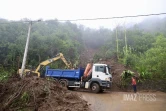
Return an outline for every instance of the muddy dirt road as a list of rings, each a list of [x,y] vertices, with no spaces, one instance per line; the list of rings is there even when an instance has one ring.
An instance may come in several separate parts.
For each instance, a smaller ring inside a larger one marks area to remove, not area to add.
[[[88,104],[91,104],[90,107],[91,110],[94,111],[134,111],[166,111],[166,93],[158,92],[139,92],[135,94],[131,92],[107,92],[99,94],[95,94],[88,92],[79,92],[77,93],[82,94],[82,98],[88,101]]]

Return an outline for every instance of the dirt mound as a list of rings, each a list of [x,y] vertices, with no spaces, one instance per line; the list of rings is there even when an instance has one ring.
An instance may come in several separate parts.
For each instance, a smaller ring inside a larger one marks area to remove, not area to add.
[[[111,67],[111,72],[113,77],[113,81],[111,89],[113,91],[126,91],[126,89],[123,89],[120,84],[121,84],[120,77],[121,79],[121,75],[124,70],[129,70],[133,71],[137,76],[137,72],[132,70],[124,65],[118,62],[116,57],[112,57],[111,59],[102,60],[98,63],[102,63],[107,64]]]
[[[124,70],[130,70],[138,77],[137,80],[137,87],[138,91],[161,91],[166,92],[166,81],[164,80],[158,79],[154,79],[148,80],[148,79],[144,81],[140,82],[138,82],[139,79],[138,72],[135,71],[128,67],[126,67],[122,64],[117,62],[116,58],[111,58],[113,59],[104,60],[101,62],[107,64],[111,66],[111,71],[113,78],[113,83],[111,89],[113,91],[132,91],[132,87],[130,81],[128,84],[127,83],[125,87],[122,87],[121,82],[121,75]]]
[[[13,111],[17,110],[34,111],[86,111],[88,110],[88,106],[86,101],[82,100],[76,93],[68,91],[67,89],[63,88],[53,80],[47,80],[43,78],[33,77],[27,77],[23,79],[24,80],[17,78],[11,78],[5,83],[0,83],[0,106],[0,111]]]
[[[83,50],[82,53],[80,55],[80,66],[82,67],[86,67],[87,64],[89,60],[93,60],[94,55],[96,54],[98,50],[96,49],[91,48],[89,47],[90,48],[85,48],[84,52]]]

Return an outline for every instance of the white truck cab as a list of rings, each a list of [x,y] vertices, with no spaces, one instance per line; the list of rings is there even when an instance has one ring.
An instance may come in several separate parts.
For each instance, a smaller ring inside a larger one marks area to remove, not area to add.
[[[110,67],[109,69],[108,65],[104,64],[94,64],[92,68],[92,78],[97,78],[104,81],[110,81],[110,78],[112,78],[112,75],[110,73]]]
[[[85,88],[87,88],[91,89],[91,91],[96,93],[104,91],[104,89],[110,89],[110,88],[112,84],[112,75],[111,75],[109,66],[106,64],[93,64],[92,71],[92,78],[88,80],[85,84]]]

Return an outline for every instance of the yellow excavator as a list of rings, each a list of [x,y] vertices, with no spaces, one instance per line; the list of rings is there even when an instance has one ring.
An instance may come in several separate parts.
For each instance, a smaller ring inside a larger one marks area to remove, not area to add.
[[[49,59],[44,61],[39,64],[35,71],[32,71],[28,69],[24,69],[24,74],[30,73],[34,73],[38,75],[39,78],[41,74],[40,75],[40,70],[45,66],[59,59],[61,59],[65,64],[68,68],[72,68],[71,63],[68,63],[62,53],[60,53],[56,55],[56,57]],[[19,69],[18,73],[20,74],[21,73],[21,69]]]

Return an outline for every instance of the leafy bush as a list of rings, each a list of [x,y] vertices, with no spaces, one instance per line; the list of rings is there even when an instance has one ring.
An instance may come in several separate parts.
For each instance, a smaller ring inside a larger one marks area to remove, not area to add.
[[[10,75],[11,77],[11,72],[14,72],[12,71],[8,71],[3,69],[5,68],[1,67],[0,68],[0,81],[6,81],[7,80]]]
[[[135,73],[129,70],[126,70],[122,72],[121,77],[121,86],[122,88],[126,88],[127,86],[131,84],[131,78],[134,74]]]

